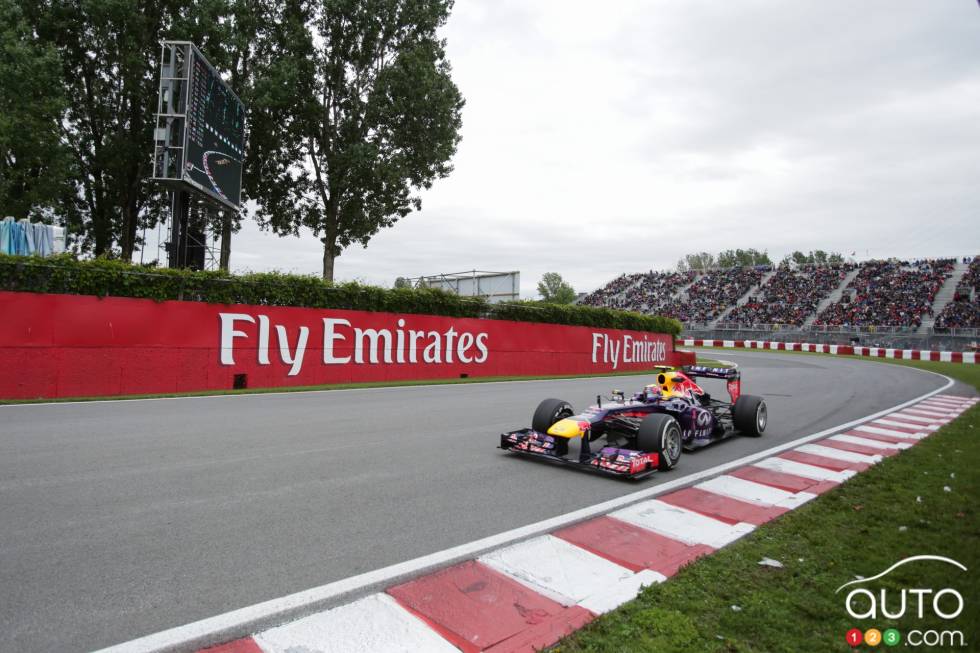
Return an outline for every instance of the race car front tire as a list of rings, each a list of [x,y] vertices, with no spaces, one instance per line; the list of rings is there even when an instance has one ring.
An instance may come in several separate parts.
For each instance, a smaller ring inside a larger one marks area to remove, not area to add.
[[[682,452],[682,432],[680,426],[673,416],[665,414],[652,414],[645,417],[640,424],[636,439],[637,448],[645,452],[658,454],[658,469],[663,472],[673,468],[678,462]]]
[[[546,433],[551,426],[560,420],[574,414],[573,408],[568,402],[558,399],[550,398],[542,401],[534,412],[531,423],[531,428],[540,433]]]
[[[768,421],[767,407],[763,398],[750,395],[740,395],[732,408],[733,422],[736,430],[746,436],[759,437],[764,432]]]
[[[574,414],[572,406],[564,400],[550,398],[542,401],[533,414],[531,425],[533,430],[546,435],[549,428],[558,421]],[[554,453],[558,456],[565,456],[568,452],[568,439],[561,437],[555,437],[555,446]]]

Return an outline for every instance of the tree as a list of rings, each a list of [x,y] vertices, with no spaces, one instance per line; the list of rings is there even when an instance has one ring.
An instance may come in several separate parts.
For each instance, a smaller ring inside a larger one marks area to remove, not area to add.
[[[251,194],[258,202],[257,219],[281,235],[298,234],[301,227],[310,228],[323,244],[323,278],[333,281],[336,256],[355,242],[366,246],[372,236],[422,206],[417,192],[451,173],[450,160],[459,141],[463,100],[451,77],[443,40],[436,35],[452,9],[452,0],[289,0],[281,5],[274,25],[277,55],[258,64],[250,142],[256,164],[250,175]]]
[[[411,282],[408,278],[402,277],[397,277],[394,283],[394,288],[399,289],[412,288]]]
[[[724,269],[737,266],[736,254],[735,250],[728,249],[719,253],[717,259],[717,266]]]
[[[74,170],[69,150],[61,140],[60,119],[66,108],[66,99],[62,92],[59,61],[55,49],[37,38],[15,0],[0,0],[0,126],[0,217],[10,215],[20,218],[35,218],[72,196]]]
[[[822,266],[844,263],[844,257],[839,252],[829,253],[822,250],[811,250],[807,255],[799,251],[795,251],[790,255],[795,264],[799,267],[806,265],[815,265]]]
[[[164,217],[167,204],[166,192],[149,181],[158,84],[157,73],[159,41],[170,38],[192,41],[201,47],[220,70],[227,70],[224,44],[228,41],[230,2],[239,7],[250,6],[240,0],[137,0],[122,2],[87,0],[17,0],[32,29],[42,42],[56,50],[60,69],[60,86],[68,104],[59,122],[64,143],[68,144],[78,173],[76,194],[81,215],[78,231],[85,237],[84,247],[97,255],[119,255],[128,261],[139,244],[138,231],[140,226],[152,226]]]
[[[559,273],[551,272],[546,272],[537,285],[538,292],[544,302],[558,304],[571,304],[577,296],[572,286],[564,280]]]
[[[794,263],[799,267],[801,267],[811,262],[812,262],[812,257],[809,257],[798,250],[793,252],[791,256]]]
[[[745,252],[749,262],[745,265],[773,265],[766,249],[761,252],[753,248],[751,248]]]
[[[255,101],[253,70],[276,56],[275,52],[278,45],[274,26],[282,5],[278,0],[231,0],[229,15],[223,24],[225,29],[225,41],[219,53],[228,55],[212,61],[220,70],[226,67],[230,72],[230,85],[245,105],[247,111],[251,111]],[[240,212],[222,210],[213,228],[221,233],[221,244],[219,265],[222,270],[229,270],[232,234],[240,230],[242,218],[247,215],[246,203],[250,197],[250,188],[256,185],[256,178],[249,171],[257,169],[255,160],[258,152],[246,142],[246,152],[243,164],[243,183]],[[246,124],[252,123],[250,115]]]
[[[766,251],[760,252],[753,248],[745,249],[727,250],[719,253],[717,263],[720,268],[749,267],[759,265],[773,265]]]
[[[699,272],[704,272],[716,266],[714,255],[707,252],[686,255],[683,260],[685,261],[688,270]]]

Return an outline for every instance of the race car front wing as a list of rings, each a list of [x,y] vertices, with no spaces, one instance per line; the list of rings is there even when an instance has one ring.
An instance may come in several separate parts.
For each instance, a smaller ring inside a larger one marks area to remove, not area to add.
[[[657,471],[659,463],[658,454],[607,446],[594,453],[589,448],[587,438],[583,438],[581,452],[576,456],[563,455],[559,450],[566,449],[557,437],[542,433],[526,428],[517,431],[501,434],[500,448],[509,451],[573,466],[593,472],[633,479],[641,479]]]

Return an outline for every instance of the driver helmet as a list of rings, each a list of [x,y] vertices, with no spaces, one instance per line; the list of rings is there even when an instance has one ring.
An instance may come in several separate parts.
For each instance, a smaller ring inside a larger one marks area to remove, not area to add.
[[[674,397],[687,397],[690,393],[701,394],[700,388],[682,373],[675,371],[665,371],[658,374],[657,380],[661,393],[665,398]]]

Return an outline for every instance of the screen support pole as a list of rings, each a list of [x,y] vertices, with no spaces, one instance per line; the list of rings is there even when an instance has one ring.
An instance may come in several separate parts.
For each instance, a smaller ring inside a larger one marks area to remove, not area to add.
[[[190,193],[179,189],[171,192],[171,218],[168,267],[173,268],[180,268],[187,267],[187,235],[189,219]]]

